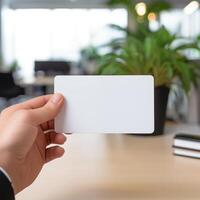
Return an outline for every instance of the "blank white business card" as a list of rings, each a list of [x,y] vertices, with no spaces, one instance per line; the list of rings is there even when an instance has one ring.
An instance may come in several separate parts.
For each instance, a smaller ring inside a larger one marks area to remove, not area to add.
[[[55,79],[55,93],[60,93],[64,95],[65,99],[64,105],[55,120],[55,128],[56,132],[71,133],[110,133],[121,134],[125,133],[142,134],[149,134],[154,132],[154,80],[152,76],[57,76]]]

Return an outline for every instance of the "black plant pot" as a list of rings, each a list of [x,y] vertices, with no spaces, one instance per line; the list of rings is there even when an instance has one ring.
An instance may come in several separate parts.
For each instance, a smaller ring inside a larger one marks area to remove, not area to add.
[[[154,135],[160,135],[164,133],[164,127],[166,118],[166,114],[168,99],[170,89],[169,88],[164,86],[160,86],[155,88],[155,128]]]

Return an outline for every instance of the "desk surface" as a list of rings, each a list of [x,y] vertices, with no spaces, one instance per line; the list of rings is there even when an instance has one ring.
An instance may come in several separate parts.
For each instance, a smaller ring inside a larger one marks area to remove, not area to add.
[[[176,157],[172,155],[172,150],[173,134],[167,134],[165,135],[156,137],[124,135],[73,135],[69,137],[68,143],[65,147],[67,152],[63,158],[46,166],[39,177],[33,185],[17,196],[17,200],[135,200],[166,200],[170,199],[177,200],[195,200],[200,198],[200,160],[191,159],[180,157]],[[200,132],[200,127],[190,129],[194,132]],[[186,130],[183,126],[182,130]]]
[[[50,77],[47,76],[43,77],[25,77],[19,81],[17,83],[22,86],[26,87],[27,86],[53,86],[54,82],[54,78],[56,77]]]

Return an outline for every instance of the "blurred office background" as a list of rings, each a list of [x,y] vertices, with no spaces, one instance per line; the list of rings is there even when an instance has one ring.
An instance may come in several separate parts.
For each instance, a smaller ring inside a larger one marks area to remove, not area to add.
[[[197,1],[184,0],[154,1],[149,0],[143,1],[133,1],[132,8],[122,2],[130,2],[132,1],[104,0],[1,0],[1,24],[0,33],[1,37],[0,44],[0,108],[2,109],[7,106],[41,94],[53,92],[53,79],[55,75],[63,74],[68,75],[77,75],[98,74],[98,70],[101,62],[110,51],[108,43],[117,39],[127,37],[127,32],[118,29],[131,30],[133,34],[139,24],[144,26],[148,31],[153,32],[159,31],[163,26],[165,30],[163,34],[169,33],[171,36],[176,35],[177,40],[174,42],[187,44],[196,42],[197,47],[193,48],[184,49],[183,55],[191,62],[200,67],[200,54],[197,48],[200,43],[200,3]],[[191,86],[186,93],[176,84],[168,85],[171,89],[169,97],[166,120],[176,123],[182,123],[199,124],[200,120],[200,96],[198,87]]]

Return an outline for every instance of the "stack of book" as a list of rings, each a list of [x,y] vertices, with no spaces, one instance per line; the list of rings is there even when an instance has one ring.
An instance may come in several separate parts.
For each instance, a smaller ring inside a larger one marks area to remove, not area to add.
[[[174,151],[174,155],[183,156],[187,157],[196,158],[200,159],[200,134],[199,136],[197,135],[179,134],[174,137],[174,145],[173,143]]]

